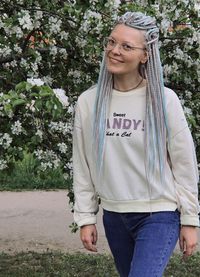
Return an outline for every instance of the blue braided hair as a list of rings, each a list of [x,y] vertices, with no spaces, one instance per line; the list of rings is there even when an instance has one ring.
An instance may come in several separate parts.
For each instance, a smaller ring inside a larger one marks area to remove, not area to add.
[[[149,183],[155,178],[155,172],[158,167],[159,170],[160,180],[163,184],[165,177],[165,165],[167,158],[167,138],[168,130],[164,90],[164,86],[162,69],[158,45],[159,31],[155,19],[140,12],[127,12],[116,20],[115,26],[121,24],[144,31],[146,43],[146,48],[148,52],[148,59],[145,65],[140,67],[140,73],[142,77],[146,79],[147,83],[146,92],[146,104],[145,127],[145,131],[146,175]],[[103,162],[105,140],[106,124],[106,120],[110,105],[113,87],[113,75],[107,70],[105,62],[105,52],[101,65],[98,81],[96,99],[94,110],[93,135],[93,143],[96,160],[97,169],[100,174]]]

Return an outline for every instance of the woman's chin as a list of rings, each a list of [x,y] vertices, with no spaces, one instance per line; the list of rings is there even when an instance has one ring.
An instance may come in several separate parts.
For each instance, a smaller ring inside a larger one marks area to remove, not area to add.
[[[123,74],[123,71],[118,68],[111,66],[107,66],[107,69],[109,73],[119,75]]]

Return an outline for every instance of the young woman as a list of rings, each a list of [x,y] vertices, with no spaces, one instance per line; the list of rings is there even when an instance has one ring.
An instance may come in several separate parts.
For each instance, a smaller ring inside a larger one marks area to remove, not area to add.
[[[174,92],[163,85],[162,72],[158,47],[158,29],[153,18],[138,12],[126,12],[116,23],[109,37],[104,40],[105,52],[100,71],[98,84],[85,92],[80,96],[77,103],[74,130],[73,162],[74,166],[74,192],[75,196],[74,219],[80,227],[80,236],[85,248],[91,251],[97,251],[96,244],[97,240],[96,217],[100,201],[104,211],[103,220],[106,235],[119,275],[132,277],[143,276],[154,277],[162,275],[179,237],[180,247],[186,257],[194,252],[197,241],[197,228],[199,224],[199,216],[198,191],[197,187],[198,177],[197,165],[192,138],[178,98]]]

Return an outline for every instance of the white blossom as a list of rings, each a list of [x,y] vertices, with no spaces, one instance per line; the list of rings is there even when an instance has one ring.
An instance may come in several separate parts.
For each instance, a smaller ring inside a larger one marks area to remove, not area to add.
[[[66,107],[69,105],[68,96],[65,95],[65,91],[62,89],[53,89],[53,91],[56,96],[65,108]]]
[[[36,61],[34,62],[39,64],[42,60],[42,55],[39,53],[41,52],[35,51],[35,55],[37,55],[35,60]]]
[[[161,32],[165,34],[166,36],[167,32],[169,32],[170,28],[172,25],[171,21],[169,19],[165,18],[163,18],[161,22],[160,28]]]
[[[27,12],[29,11],[22,11],[20,15],[22,15],[22,17],[18,18],[18,20],[23,29],[32,30],[34,26],[29,13]]]
[[[41,19],[42,19],[43,15],[43,12],[41,11],[36,11],[35,14],[35,19],[38,19],[36,20]]]
[[[3,68],[8,69],[10,68],[10,63],[8,62],[3,64]]]
[[[59,167],[59,166],[61,162],[57,155],[54,151],[50,150],[42,151],[44,150],[38,149],[34,151],[34,153],[37,158],[40,162],[41,168],[42,171],[46,171],[45,170]]]
[[[40,80],[42,79],[36,78],[29,78],[28,77],[27,82],[33,85],[40,86],[44,85],[44,81]]]
[[[35,112],[35,109],[36,111],[34,104],[35,104],[35,100],[31,100],[31,103],[26,104],[26,108],[28,111],[28,108],[31,112]]]
[[[60,133],[64,135],[66,135],[72,131],[72,126],[71,124],[60,121],[58,122],[54,122],[52,121],[49,125],[49,127],[51,131]]]
[[[168,82],[169,78],[168,78],[172,73],[172,66],[168,64],[165,64],[163,67],[163,73],[165,80],[165,82]]]
[[[25,99],[26,99],[26,95],[23,93],[21,93],[19,94],[20,98]]]
[[[193,44],[194,42],[198,42],[199,45],[200,43],[200,33],[194,30],[193,33],[192,37],[188,37],[187,40],[188,43]]]
[[[43,138],[43,134],[42,130],[38,129],[37,128],[37,132],[35,133],[38,137],[39,135],[40,140],[41,139]]]
[[[20,65],[26,69],[29,69],[29,66],[28,61],[23,58],[21,58]]]
[[[6,46],[4,48],[0,48],[0,55],[4,57],[5,57],[11,54],[12,50],[11,51],[10,47]]]
[[[52,46],[50,49],[50,54],[54,56],[56,56],[58,52],[58,50],[56,46]]]
[[[189,1],[190,0],[180,0],[180,2],[185,3],[183,4],[188,5]]]
[[[50,76],[43,76],[43,78],[42,78],[45,84],[49,85],[50,86],[51,86],[53,82],[53,78]]]
[[[102,15],[99,13],[89,10],[87,10],[84,15],[83,19],[85,20],[89,20],[87,19],[91,17],[101,20],[102,19]]]
[[[84,48],[87,44],[87,40],[84,38],[82,38],[78,36],[75,38],[75,42],[79,47]]]
[[[4,149],[8,149],[9,148],[11,144],[13,139],[12,138],[8,133],[3,133],[5,134],[0,133],[0,146],[1,144]]]
[[[174,54],[176,57],[177,58],[181,60],[182,60],[186,57],[185,56],[183,52],[180,48],[177,48]]]
[[[35,112],[35,108],[34,103],[35,105],[35,100],[31,100],[31,102],[30,107],[29,107],[32,112]]]
[[[68,40],[69,34],[69,33],[64,32],[66,31],[61,31],[59,34],[62,40],[65,39],[63,40]]]
[[[63,178],[66,180],[68,180],[69,176],[69,174],[65,172],[63,175]]]
[[[48,169],[48,168],[51,169],[52,169],[53,165],[51,162],[41,162],[41,170],[44,171]]]
[[[191,108],[187,107],[184,107],[184,113],[188,116],[192,115],[192,111]]]
[[[22,30],[21,27],[17,26],[13,26],[12,29],[12,33],[17,35],[15,36],[19,39],[23,37],[24,35]]]
[[[10,64],[12,67],[16,67],[17,66],[17,62],[14,60],[15,61],[11,61]]]
[[[59,149],[60,152],[64,154],[67,153],[67,149],[68,149],[67,145],[64,143],[58,143],[57,145]]]
[[[6,160],[0,159],[0,170],[3,170],[7,168],[8,167],[7,162]]]
[[[191,99],[192,95],[192,92],[190,91],[185,91],[185,96],[186,94],[187,98]]]
[[[62,48],[60,50],[59,48],[59,53],[60,53],[63,59],[67,59],[68,55],[66,49]]]
[[[67,164],[66,162],[65,169],[66,167],[69,171],[70,169],[70,175],[72,178],[73,166],[72,159],[70,159],[70,160]]]
[[[67,163],[66,166],[67,168],[72,170],[73,166],[73,165],[72,161],[71,161]]]
[[[54,159],[52,162],[55,169],[59,167],[61,163],[60,159]]]
[[[37,62],[33,62],[35,63],[30,63],[30,67],[31,69],[34,73],[34,75],[38,75],[38,66]]]
[[[71,105],[69,106],[67,112],[68,110],[68,113],[72,114],[74,111],[74,107]]]
[[[21,46],[20,48],[18,45],[14,45],[14,48],[13,48],[15,52],[18,52],[16,53],[21,54],[22,52]]]
[[[18,135],[22,133],[22,125],[20,121],[18,119],[17,122],[16,120],[12,126],[11,125],[11,130],[12,134]]]
[[[62,21],[59,19],[58,19],[55,17],[50,16],[49,19],[49,24],[50,32],[56,34],[60,32],[61,31],[61,27]]]

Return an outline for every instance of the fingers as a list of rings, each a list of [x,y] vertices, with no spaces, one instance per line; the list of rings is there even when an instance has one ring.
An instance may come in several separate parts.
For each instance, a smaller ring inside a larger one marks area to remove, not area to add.
[[[96,245],[97,241],[97,232],[94,232],[93,235],[93,244]]]
[[[184,252],[185,251],[184,246],[184,240],[182,235],[180,234],[179,240],[179,244],[181,252]]]
[[[190,256],[195,252],[197,244],[196,243],[194,244],[190,244],[186,245],[186,248],[183,252],[183,257],[186,258]]]
[[[83,244],[86,249],[93,252],[97,252],[97,249],[95,245],[94,245],[89,241],[83,241]]]
[[[97,240],[97,236],[96,236],[93,234],[91,234],[91,235],[83,237],[82,240],[82,242],[85,248],[90,251],[95,252],[97,252],[96,244]]]
[[[81,229],[80,234],[81,240],[83,244],[86,249],[93,252],[97,252],[96,244],[97,242],[97,233],[96,226],[94,225],[88,225],[81,227]]]
[[[179,242],[180,248],[183,253],[183,257],[184,259],[192,255],[194,252],[196,248],[198,240],[197,232],[197,228],[190,226],[183,226],[181,229],[179,240]]]

